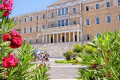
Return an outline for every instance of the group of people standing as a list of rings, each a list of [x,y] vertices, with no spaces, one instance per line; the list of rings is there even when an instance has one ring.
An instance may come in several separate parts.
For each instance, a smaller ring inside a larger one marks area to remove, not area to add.
[[[50,56],[48,54],[40,53],[41,54],[34,53],[35,59],[35,61],[43,61],[41,62],[45,61],[49,61],[48,57]]]

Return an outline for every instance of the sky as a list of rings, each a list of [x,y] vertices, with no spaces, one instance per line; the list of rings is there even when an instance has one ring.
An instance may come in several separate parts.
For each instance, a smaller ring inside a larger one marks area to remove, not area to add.
[[[14,5],[13,6],[14,8],[10,16],[11,17],[17,16],[29,13],[39,11],[46,9],[48,5],[50,5],[58,0],[14,0]]]

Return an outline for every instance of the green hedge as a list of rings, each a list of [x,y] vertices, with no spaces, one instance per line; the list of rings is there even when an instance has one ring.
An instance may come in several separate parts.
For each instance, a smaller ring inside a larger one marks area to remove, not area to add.
[[[67,64],[76,63],[76,60],[69,60],[71,61],[63,60],[56,60],[55,63],[60,63]],[[79,62],[76,64],[80,64],[80,60]]]

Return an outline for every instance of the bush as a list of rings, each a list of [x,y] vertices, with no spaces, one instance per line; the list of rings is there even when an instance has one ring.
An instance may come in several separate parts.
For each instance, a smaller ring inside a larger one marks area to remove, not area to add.
[[[79,70],[79,74],[83,80],[120,80],[120,38],[119,34],[120,32],[118,31],[114,32],[116,33],[108,32],[103,33],[105,34],[101,34],[97,37],[99,38],[95,37],[92,41],[94,42],[88,44],[86,47],[86,51],[85,49],[86,55],[81,54],[82,62],[86,65],[88,65],[88,69],[84,69],[80,68]]]
[[[69,64],[76,63],[77,60],[68,60],[70,61],[62,60],[56,60],[55,63],[56,63]],[[80,64],[80,61],[77,63]]]
[[[82,53],[83,52],[85,47],[84,46],[83,44],[82,46],[79,44],[78,44],[74,45],[74,47],[73,52],[80,53]]]
[[[65,55],[66,59],[67,60],[71,60],[72,58],[73,52],[71,51],[67,51]]]

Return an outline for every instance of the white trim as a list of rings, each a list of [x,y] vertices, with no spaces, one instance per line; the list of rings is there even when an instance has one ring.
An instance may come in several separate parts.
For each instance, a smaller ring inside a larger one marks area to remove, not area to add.
[[[86,18],[85,21],[85,26],[89,26],[90,24],[90,18]],[[86,20],[89,19],[89,25],[86,24]]]
[[[100,25],[101,21],[100,17],[96,17],[95,19],[96,25],[97,23],[96,18],[99,18],[99,23]]]
[[[120,14],[118,14],[118,22],[120,22],[120,16],[119,18]]]
[[[108,5],[106,3],[109,2],[110,3],[110,7],[111,7],[111,3],[110,0],[106,1],[105,0],[105,7],[108,8],[110,8],[106,6]]]
[[[24,17],[24,21],[26,24],[27,20],[27,17]],[[26,23],[25,21],[26,18]]]
[[[25,35],[27,32],[27,28],[23,28],[26,29],[26,33],[25,34],[23,29],[23,32]]]

